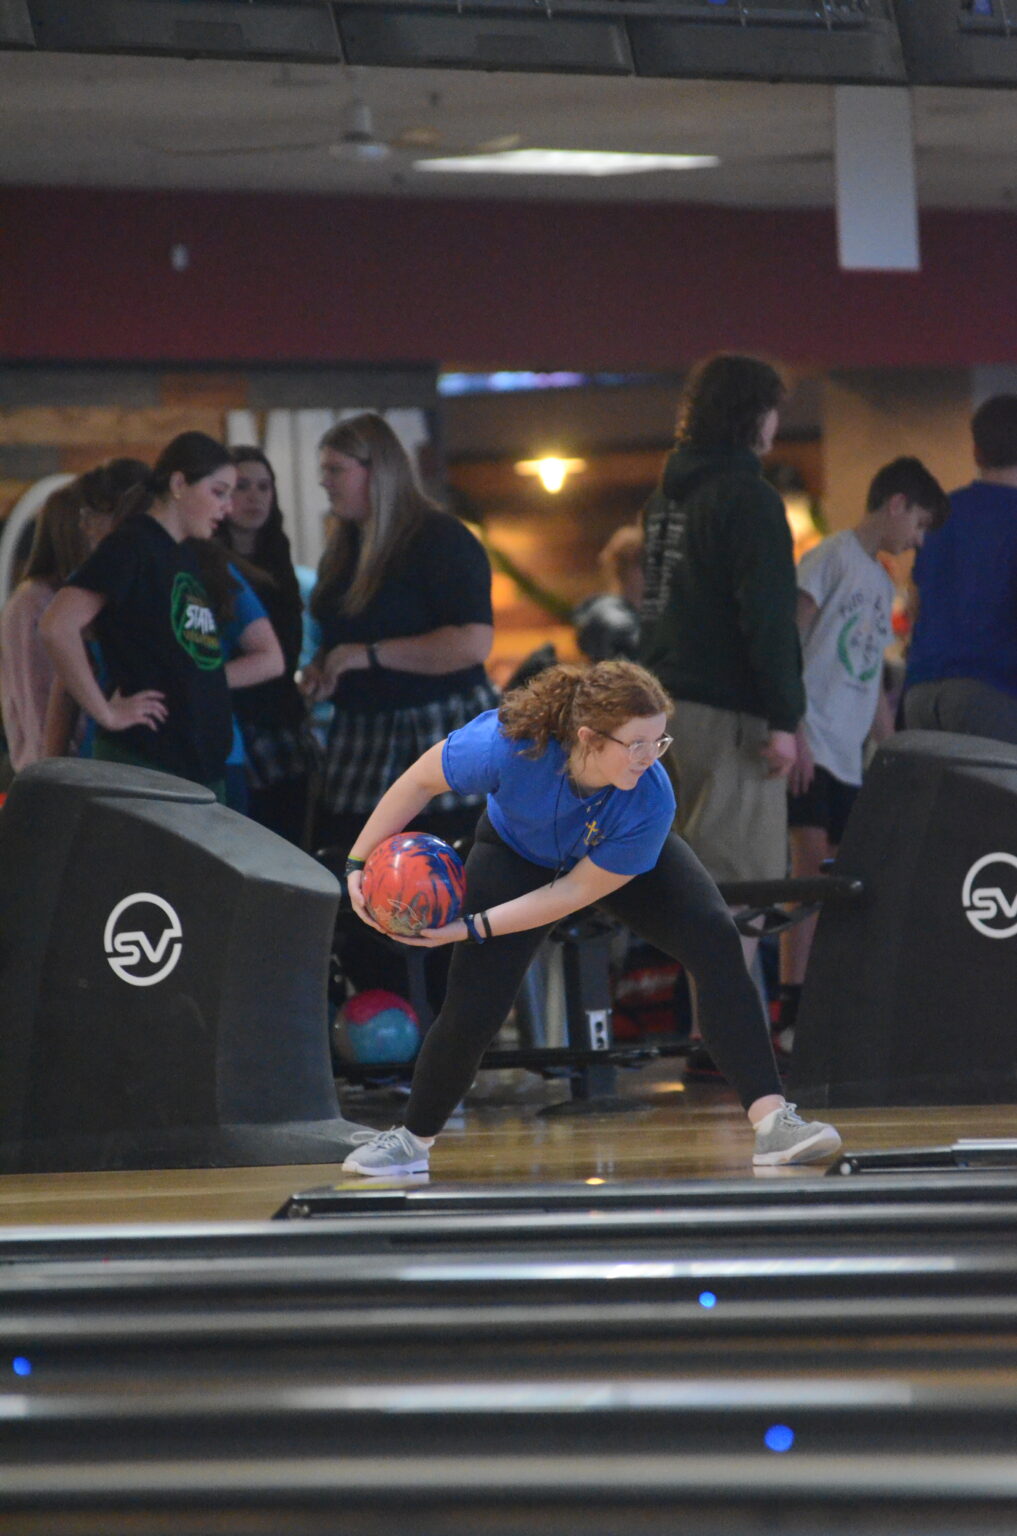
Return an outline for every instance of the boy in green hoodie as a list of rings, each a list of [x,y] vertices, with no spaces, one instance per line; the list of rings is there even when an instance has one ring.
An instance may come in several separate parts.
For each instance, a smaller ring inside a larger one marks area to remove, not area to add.
[[[783,781],[796,760],[795,731],[804,712],[792,542],[781,497],[763,480],[761,458],[773,444],[784,386],[775,370],[758,359],[721,354],[698,365],[691,375],[680,406],[676,448],[667,461],[661,484],[644,510],[646,587],[641,658],[679,702],[672,760],[679,786],[679,827],[715,880],[781,879],[786,871],[786,798]]]
[[[792,541],[782,500],[763,478],[761,461],[775,438],[784,386],[777,372],[763,360],[718,353],[694,367],[680,401],[676,445],[643,515],[645,540],[641,659],[677,700],[669,767],[678,789],[677,828],[716,881],[781,879],[787,872],[787,802],[784,780],[796,762],[796,730],[804,711]],[[712,1072],[712,1062],[692,1053],[689,1070]],[[758,941],[742,937],[746,964],[752,966]]]

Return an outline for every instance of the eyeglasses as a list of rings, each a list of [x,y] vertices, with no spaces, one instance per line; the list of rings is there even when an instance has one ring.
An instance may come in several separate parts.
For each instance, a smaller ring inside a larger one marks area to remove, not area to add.
[[[600,736],[626,748],[631,761],[654,760],[664,756],[674,739],[671,735],[666,734],[653,741],[637,740],[630,742],[625,742],[604,731],[594,731]]]

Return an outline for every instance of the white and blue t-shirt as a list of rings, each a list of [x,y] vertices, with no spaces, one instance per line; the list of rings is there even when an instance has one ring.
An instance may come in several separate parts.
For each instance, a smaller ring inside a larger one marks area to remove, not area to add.
[[[493,828],[508,846],[535,865],[566,872],[587,855],[599,867],[618,875],[634,876],[654,868],[676,812],[673,789],[659,761],[651,765],[631,791],[608,786],[582,798],[573,791],[566,770],[567,752],[553,739],[538,758],[524,755],[533,748],[533,742],[508,739],[500,727],[497,710],[489,710],[448,736],[442,755],[443,772],[451,788],[461,795],[487,795],[487,811]]]

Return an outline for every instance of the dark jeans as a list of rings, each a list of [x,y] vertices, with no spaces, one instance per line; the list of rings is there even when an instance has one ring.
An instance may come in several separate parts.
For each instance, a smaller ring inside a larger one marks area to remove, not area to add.
[[[758,998],[744,962],[738,931],[712,879],[686,844],[674,833],[670,833],[654,869],[636,877],[598,904],[644,940],[683,964],[696,984],[701,1032],[707,1049],[746,1107],[758,1098],[782,1092]],[[480,1060],[508,1013],[531,958],[549,928],[543,927],[498,937],[483,944],[454,944],[444,1005],[427,1034],[418,1057],[405,1122],[419,1136],[434,1136],[470,1087]],[[522,858],[502,842],[483,815],[467,863],[467,911],[488,909],[549,883],[551,872]]]

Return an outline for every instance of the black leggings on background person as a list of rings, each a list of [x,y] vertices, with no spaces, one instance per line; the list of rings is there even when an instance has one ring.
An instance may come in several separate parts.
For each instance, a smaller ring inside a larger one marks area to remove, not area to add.
[[[755,988],[744,963],[738,931],[715,885],[687,845],[670,832],[655,866],[600,901],[599,905],[642,939],[682,963],[696,984],[704,1044],[745,1108],[766,1095],[780,1095],[782,1090]],[[418,1137],[436,1136],[471,1085],[481,1059],[510,1010],[527,967],[548,928],[535,928],[497,937],[482,945],[456,943],[443,1007],[425,1037],[417,1062],[404,1124]],[[481,818],[467,863],[467,910],[477,913],[547,884],[551,872],[519,856],[499,838],[485,813]]]

